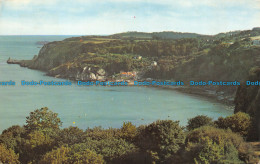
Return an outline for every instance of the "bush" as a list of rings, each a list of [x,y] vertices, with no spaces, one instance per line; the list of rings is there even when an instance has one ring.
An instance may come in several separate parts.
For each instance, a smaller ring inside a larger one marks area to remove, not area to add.
[[[20,146],[23,135],[24,137],[25,130],[24,128],[17,125],[16,125],[14,126],[13,126],[3,131],[1,135],[0,136],[0,143],[3,143],[8,149],[12,149],[13,150],[17,153],[21,152],[20,151],[21,146],[20,148]]]
[[[130,122],[125,123],[124,121],[123,125],[120,130],[120,137],[129,141],[134,141],[132,140],[136,137],[137,131],[136,126],[135,126]]]
[[[70,127],[68,128],[62,129],[59,134],[59,136],[58,141],[60,146],[65,144],[72,145],[78,143],[83,142],[85,133],[84,133],[82,129],[80,129],[77,127]]]
[[[70,149],[72,148],[64,147],[62,145],[62,147],[45,154],[41,161],[38,163],[43,164],[55,163],[62,164],[103,164],[104,162],[104,161],[101,155],[96,154],[96,153],[91,151],[87,149],[83,151],[78,152],[74,152]]]
[[[247,114],[242,112],[238,112],[238,113],[232,115],[225,118],[220,117],[215,123],[218,127],[224,129],[228,129],[228,128],[232,130],[233,132],[238,133],[242,136],[245,137],[247,137],[249,130],[250,130],[251,122],[250,116]]]
[[[58,164],[67,163],[69,154],[71,150],[71,149],[67,147],[63,147],[63,146],[55,150],[52,150],[52,151],[45,154],[39,163],[41,164],[56,163]]]
[[[191,131],[192,130],[193,130],[202,126],[209,125],[213,123],[212,120],[213,119],[207,116],[201,115],[199,115],[195,117],[188,120],[187,130]]]
[[[19,156],[15,154],[13,150],[12,149],[8,149],[2,144],[0,144],[0,163],[6,163],[15,164],[19,164],[20,162],[18,160]]]
[[[216,144],[221,148],[225,149],[230,148],[233,146],[238,151],[238,155],[239,159],[245,162],[247,162],[251,157],[252,159],[252,148],[249,144],[245,142],[243,138],[237,134],[232,132],[231,130],[218,129],[218,128],[208,126],[204,126],[204,127],[199,128],[192,131],[188,134],[187,133],[186,144],[186,150],[191,154],[188,156],[193,157],[189,159],[193,160],[196,157],[198,157],[198,152],[199,152],[204,148],[200,146],[205,146],[203,140],[203,139],[208,138],[211,140],[207,142],[212,142],[213,145]],[[225,155],[227,156],[231,154],[227,154],[228,150],[225,150]],[[210,143],[205,143],[208,144]]]
[[[22,148],[21,161],[24,163],[28,163],[29,161],[34,162],[38,161],[45,153],[51,150],[55,145],[55,140],[49,136],[45,134],[41,131],[34,131],[30,133],[29,133],[27,137],[23,140],[22,144]]]
[[[70,161],[69,162],[69,163],[78,164],[101,164],[105,163],[102,156],[95,153],[95,152],[88,150],[90,149],[85,149],[87,150],[76,153],[73,154]]]
[[[100,140],[110,138],[120,138],[120,131],[117,129],[110,128],[108,129],[103,129],[100,127],[96,127],[92,129],[87,129],[85,133],[85,137],[88,138],[90,138],[94,140]]]
[[[185,139],[185,135],[183,131],[183,127],[179,126],[179,121],[163,120],[159,120],[145,127],[140,131],[138,139],[138,143],[140,147],[146,150],[153,152],[152,154],[154,154],[158,153],[158,155],[160,159],[160,161],[164,161],[173,154],[177,152],[180,148],[182,144],[184,144]]]
[[[102,155],[106,161],[112,161],[116,159],[119,159],[124,156],[130,153],[137,151],[137,149],[134,144],[129,143],[122,139],[110,138],[99,140],[94,140],[89,138],[87,139],[86,139],[84,143],[72,145],[71,147],[74,152],[79,152],[83,150],[88,149]]]
[[[208,164],[213,163],[224,164],[228,163],[229,164],[239,164],[244,163],[238,159],[238,152],[234,145],[230,143],[224,143],[223,140],[220,140],[220,143],[217,143],[207,137],[206,138],[202,138],[199,144],[200,149],[201,150],[197,151],[198,156],[194,158],[195,163],[198,164]]]

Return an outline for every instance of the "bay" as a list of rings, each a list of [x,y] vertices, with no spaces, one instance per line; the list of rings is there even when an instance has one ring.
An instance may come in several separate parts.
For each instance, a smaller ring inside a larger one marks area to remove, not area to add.
[[[13,125],[24,125],[29,112],[42,107],[47,107],[58,114],[63,123],[63,127],[76,126],[83,129],[90,127],[101,126],[104,128],[112,127],[117,128],[121,127],[124,121],[130,121],[136,125],[147,124],[159,119],[165,119],[180,120],[180,125],[186,125],[187,119],[199,115],[207,115],[215,119],[222,115],[224,117],[232,114],[234,112],[227,106],[219,103],[213,102],[207,99],[196,96],[189,95],[170,90],[147,87],[100,87],[96,86],[88,87],[79,87],[74,82],[72,86],[21,86],[21,80],[32,81],[37,81],[41,80],[48,81],[64,81],[66,80],[45,76],[45,72],[23,68],[17,65],[9,65],[5,63],[9,57],[17,59],[32,59],[34,55],[38,54],[41,46],[35,43],[39,41],[58,41],[72,36],[0,36],[0,81],[9,81],[11,80],[16,82],[16,86],[0,86],[0,131],[1,131]]]

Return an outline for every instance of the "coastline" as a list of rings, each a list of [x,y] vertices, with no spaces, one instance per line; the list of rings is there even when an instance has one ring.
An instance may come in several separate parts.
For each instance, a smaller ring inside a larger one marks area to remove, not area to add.
[[[193,95],[198,96],[212,100],[216,102],[224,104],[232,107],[233,105],[234,107],[234,100],[235,94],[229,93],[222,89],[220,91],[218,88],[214,87],[207,87],[203,86],[199,87],[192,86],[168,86],[160,85],[162,86],[155,85],[152,86],[145,86],[147,87],[151,87],[163,89],[172,90],[183,93]],[[34,60],[17,60],[9,58],[7,61],[8,64],[17,64],[21,66],[22,67],[28,67],[29,69],[38,70],[40,69],[29,68],[29,63],[33,61]],[[131,80],[129,81],[128,79],[128,85],[126,86],[135,86],[134,83],[135,82]],[[43,71],[46,72],[46,75],[49,76],[62,79],[68,79],[70,78],[65,78],[53,76],[49,74],[47,73],[49,72]],[[108,81],[115,82],[120,81],[118,80],[110,80]],[[76,81],[77,81],[77,79],[71,79],[69,80]],[[142,81],[144,80],[139,80]]]
[[[218,89],[214,88],[190,87],[184,86],[186,87],[162,87],[160,88],[173,90],[178,92],[187,94],[195,96],[197,96],[208,99],[215,102],[221,103],[234,108],[235,104],[234,103],[234,99],[235,95],[226,94],[226,93],[222,91],[218,91],[216,90]]]

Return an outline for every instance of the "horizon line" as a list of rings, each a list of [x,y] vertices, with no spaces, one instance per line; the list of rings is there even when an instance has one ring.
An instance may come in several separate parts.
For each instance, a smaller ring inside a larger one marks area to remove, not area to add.
[[[184,33],[190,33],[197,34],[201,35],[212,36],[222,33],[234,32],[239,31],[253,30],[255,28],[260,28],[258,27],[253,27],[249,29],[237,30],[225,31],[213,34],[205,34],[194,32],[186,32],[172,31],[166,30],[168,31],[156,31],[152,32],[138,31],[130,31],[118,32],[110,34],[0,34],[0,36],[107,36],[116,34],[125,33],[133,32],[144,33],[156,33],[167,32]]]

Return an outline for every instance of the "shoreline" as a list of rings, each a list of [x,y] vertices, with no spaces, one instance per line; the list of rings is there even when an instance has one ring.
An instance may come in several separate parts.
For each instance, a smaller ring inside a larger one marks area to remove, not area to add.
[[[210,100],[230,106],[234,106],[234,95],[226,93],[225,90],[221,89],[223,90],[218,91],[218,88],[214,87],[204,87],[206,86],[200,87],[180,86],[161,86],[158,85],[154,86],[144,86],[146,87],[150,87],[164,89],[177,91],[178,92],[196,96],[198,96],[209,99]],[[17,64],[21,66],[22,67],[26,67],[30,69],[36,70],[40,70],[38,69],[29,68],[28,65],[30,64],[27,64],[33,60],[17,60],[9,58],[6,62],[8,63],[6,64]],[[65,79],[74,81],[78,81],[77,79],[73,79],[60,77],[53,76],[44,71],[46,74],[44,75],[48,76],[61,79]],[[125,86],[135,86],[133,80],[120,80],[123,81],[128,81],[128,85]],[[119,80],[110,80],[108,81],[115,82],[119,82]],[[139,80],[142,81],[144,80]]]
[[[224,95],[224,93],[222,90],[221,93],[216,91],[217,90],[210,90],[207,88],[202,88],[192,87],[194,88],[188,87],[161,87],[159,88],[173,90],[178,92],[183,93],[194,96],[198,96],[202,98],[208,99],[208,100],[223,104],[224,104],[230,107],[234,108],[235,104],[234,103],[234,96],[230,95]]]

